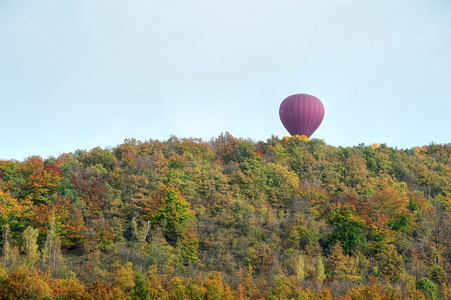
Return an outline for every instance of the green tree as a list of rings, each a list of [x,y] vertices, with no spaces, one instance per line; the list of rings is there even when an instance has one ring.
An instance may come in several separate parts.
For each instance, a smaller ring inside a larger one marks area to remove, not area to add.
[[[422,278],[416,282],[416,288],[424,293],[428,299],[437,299],[437,289],[438,289],[436,285],[426,278]]]
[[[131,299],[135,300],[144,300],[151,299],[150,296],[150,292],[147,281],[146,281],[140,273],[136,273],[134,277],[134,281],[133,292],[131,298]]]
[[[144,208],[145,213],[144,218],[150,221],[151,224],[161,227],[163,236],[164,236],[170,245],[175,246],[178,240],[182,238],[189,228],[188,221],[193,220],[194,218],[194,212],[190,209],[190,205],[177,189],[173,187],[162,186],[146,204]]]
[[[355,206],[346,204],[337,203],[332,205],[329,213],[326,218],[328,223],[334,228],[329,238],[330,245],[335,245],[335,243],[340,242],[343,248],[343,252],[346,254],[364,241],[363,232],[365,221],[356,215],[356,210]]]

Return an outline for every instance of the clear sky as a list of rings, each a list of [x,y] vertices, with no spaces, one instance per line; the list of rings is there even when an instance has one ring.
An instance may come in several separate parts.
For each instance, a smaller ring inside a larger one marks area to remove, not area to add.
[[[222,1],[200,0],[0,0],[0,159],[23,159],[31,155],[54,156],[80,149],[115,147],[126,138],[167,140],[171,135],[209,140],[227,131],[237,137],[265,140],[274,135],[281,137],[288,135],[278,117],[278,108],[283,98],[296,93],[309,93],[322,100],[326,111],[324,121],[312,137],[322,139],[329,145],[355,146],[361,143],[386,143],[390,146],[401,148],[451,142],[451,2],[447,0],[270,0],[234,0]]]

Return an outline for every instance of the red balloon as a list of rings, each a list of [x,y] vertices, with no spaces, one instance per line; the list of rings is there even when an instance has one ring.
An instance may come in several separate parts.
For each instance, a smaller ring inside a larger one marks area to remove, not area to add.
[[[306,94],[296,94],[286,98],[281,104],[279,110],[279,115],[283,125],[292,136],[297,135],[304,135],[309,137],[314,133],[321,123],[324,117],[324,107],[320,100],[313,96]]]

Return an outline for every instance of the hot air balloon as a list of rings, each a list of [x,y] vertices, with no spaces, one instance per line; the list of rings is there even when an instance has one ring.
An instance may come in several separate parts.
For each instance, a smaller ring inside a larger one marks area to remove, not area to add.
[[[282,102],[279,109],[279,115],[283,125],[292,136],[297,135],[301,136],[303,135],[310,137],[316,130],[322,122],[324,115],[324,107],[321,101],[315,97],[307,94],[296,94],[288,97],[284,100]]]

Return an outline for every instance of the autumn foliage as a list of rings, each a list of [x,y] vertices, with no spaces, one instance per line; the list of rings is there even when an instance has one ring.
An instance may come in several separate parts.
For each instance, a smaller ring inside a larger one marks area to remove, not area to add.
[[[236,138],[227,133],[207,142],[197,139],[178,139],[139,141],[131,139],[111,149],[80,150],[45,159],[35,155],[22,161],[0,160],[0,299],[447,299],[451,294],[451,144],[432,145],[407,149],[398,149],[379,144],[343,148],[330,146],[319,140],[302,137],[272,137],[266,141],[255,142]]]

